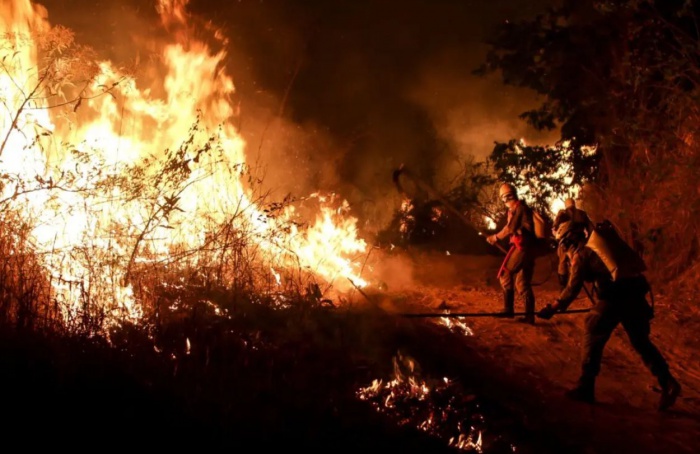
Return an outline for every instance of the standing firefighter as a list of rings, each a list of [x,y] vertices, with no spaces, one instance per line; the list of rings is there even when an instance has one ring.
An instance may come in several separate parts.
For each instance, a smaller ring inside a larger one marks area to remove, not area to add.
[[[594,286],[595,304],[586,320],[582,352],[581,374],[576,387],[567,392],[568,397],[575,400],[590,403],[595,403],[594,391],[596,378],[599,372],[604,348],[612,333],[618,324],[622,324],[634,349],[638,352],[644,363],[658,380],[662,390],[658,409],[664,410],[673,405],[680,392],[680,385],[671,374],[666,361],[657,348],[650,339],[650,321],[653,317],[653,309],[646,300],[646,294],[650,290],[645,276],[637,270],[645,268],[631,268],[628,273],[618,267],[612,267],[614,271],[611,274],[611,256],[602,253],[603,249],[596,246],[596,230],[586,244],[584,235],[568,221],[560,226],[558,235],[571,264],[571,271],[567,285],[553,304],[549,304],[537,313],[538,317],[549,319],[558,311],[564,311],[577,296],[585,282],[593,282]]]
[[[503,316],[508,317],[514,317],[514,302],[516,290],[525,303],[525,317],[519,321],[535,324],[535,299],[531,284],[534,272],[536,239],[534,232],[533,210],[523,201],[518,199],[515,187],[510,184],[503,184],[499,190],[499,197],[508,209],[507,222],[501,231],[488,237],[487,240],[490,244],[494,244],[499,240],[509,239],[511,246],[499,271],[498,277],[503,290],[504,306]]]
[[[565,208],[559,211],[553,223],[553,229],[555,233],[555,239],[560,240],[556,234],[560,226],[565,222],[571,222],[571,228],[583,234],[588,237],[593,230],[593,224],[585,211],[577,208],[574,198],[567,198],[565,201]],[[560,287],[563,289],[567,284],[569,276],[569,267],[568,258],[566,252],[563,248],[560,241],[557,251],[558,259],[558,275]]]

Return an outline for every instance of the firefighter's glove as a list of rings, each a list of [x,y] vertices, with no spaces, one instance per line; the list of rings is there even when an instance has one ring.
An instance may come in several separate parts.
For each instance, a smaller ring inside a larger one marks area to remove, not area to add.
[[[548,320],[552,318],[555,314],[557,312],[557,308],[555,308],[552,304],[548,304],[543,308],[536,313],[537,317]]]
[[[492,245],[496,244],[497,240],[497,239],[496,235],[488,235],[486,239],[487,242]]]

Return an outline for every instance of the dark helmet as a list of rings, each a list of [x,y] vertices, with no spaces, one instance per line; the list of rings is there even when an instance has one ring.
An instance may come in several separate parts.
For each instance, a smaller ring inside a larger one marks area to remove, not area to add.
[[[503,183],[499,189],[499,198],[504,202],[510,200],[517,200],[517,192],[514,186],[508,183]]]

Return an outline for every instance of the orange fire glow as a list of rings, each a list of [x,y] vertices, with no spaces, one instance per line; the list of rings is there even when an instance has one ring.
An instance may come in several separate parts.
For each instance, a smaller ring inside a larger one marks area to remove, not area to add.
[[[249,232],[266,269],[277,283],[282,269],[304,269],[340,290],[368,284],[359,274],[361,259],[368,246],[358,236],[355,219],[349,215],[347,203],[318,196],[320,210],[314,223],[308,227],[292,222],[297,214],[291,202],[270,217],[246,180],[245,142],[231,121],[239,114],[231,99],[235,89],[233,78],[225,71],[226,51],[214,51],[188,30],[187,0],[158,0],[162,26],[172,30],[173,41],[162,48],[160,67],[144,73],[165,74],[161,79],[143,81],[112,62],[86,58],[88,51],[76,43],[70,30],[49,24],[47,10],[29,0],[11,0],[0,5],[1,48],[0,99],[5,106],[0,116],[0,185],[3,209],[22,213],[29,222],[35,251],[40,255],[67,318],[71,316],[87,296],[107,308],[107,313],[138,320],[143,313],[131,287],[132,269],[143,263],[174,263],[175,256],[197,267],[200,255],[183,253],[205,247],[210,237],[226,225]],[[225,45],[225,39],[218,30],[215,35]]]
[[[546,183],[546,179],[556,179],[562,181],[566,184],[567,190],[565,193],[558,194],[550,199],[547,214],[554,218],[560,210],[565,209],[565,199],[570,198],[578,199],[582,187],[578,184],[574,184],[572,176],[573,169],[569,163],[569,159],[573,151],[570,145],[570,141],[565,141],[559,145],[559,150],[563,158],[561,164],[548,175],[540,175],[539,181],[535,182],[530,182],[518,188],[518,196],[526,201],[531,206],[534,202],[533,192],[540,192],[547,191],[555,193],[555,189]],[[488,216],[484,216],[483,220],[488,229],[493,230],[497,228],[496,222]],[[598,147],[590,146],[581,149],[585,155],[590,156],[596,153]],[[521,153],[526,144],[525,139],[520,139],[519,143],[516,147],[516,153]],[[531,187],[534,183],[535,187]]]
[[[387,380],[375,379],[369,386],[358,389],[356,393],[360,400],[370,403],[375,410],[392,418],[404,426],[412,426],[432,436],[444,439],[449,446],[462,451],[482,452],[482,430],[480,426],[485,422],[483,416],[478,411],[478,404],[474,402],[475,396],[466,399],[458,384],[447,378],[427,380],[416,374],[417,363],[411,358],[400,353],[393,358],[394,378]],[[466,421],[478,421],[477,428],[472,424],[467,424]]]

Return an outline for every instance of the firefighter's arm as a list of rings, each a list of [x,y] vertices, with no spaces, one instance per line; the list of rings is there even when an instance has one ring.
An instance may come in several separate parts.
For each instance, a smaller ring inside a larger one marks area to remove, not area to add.
[[[537,316],[544,319],[551,319],[556,312],[562,312],[566,310],[573,300],[577,297],[581,290],[584,282],[583,275],[583,260],[577,251],[572,258],[569,279],[567,284],[553,304],[548,304],[536,314]]]
[[[491,244],[495,244],[498,240],[503,239],[510,233],[509,228],[510,222],[508,222],[500,231],[494,234],[487,237],[487,241]]]
[[[566,310],[571,303],[576,299],[582,289],[584,282],[584,266],[583,259],[580,253],[576,251],[571,258],[569,279],[567,284],[560,294],[553,305],[556,310],[561,311]]]
[[[507,223],[500,232],[494,235],[498,239],[505,239],[508,235],[512,234],[516,234],[522,222],[522,218],[524,211],[522,207],[518,206],[510,217]]]
[[[509,234],[514,233],[510,230],[512,224],[515,217],[515,213],[511,216],[510,214],[508,217],[508,221],[504,227],[498,232],[494,234],[487,237],[486,239],[489,244],[495,244],[499,240],[505,239]]]

